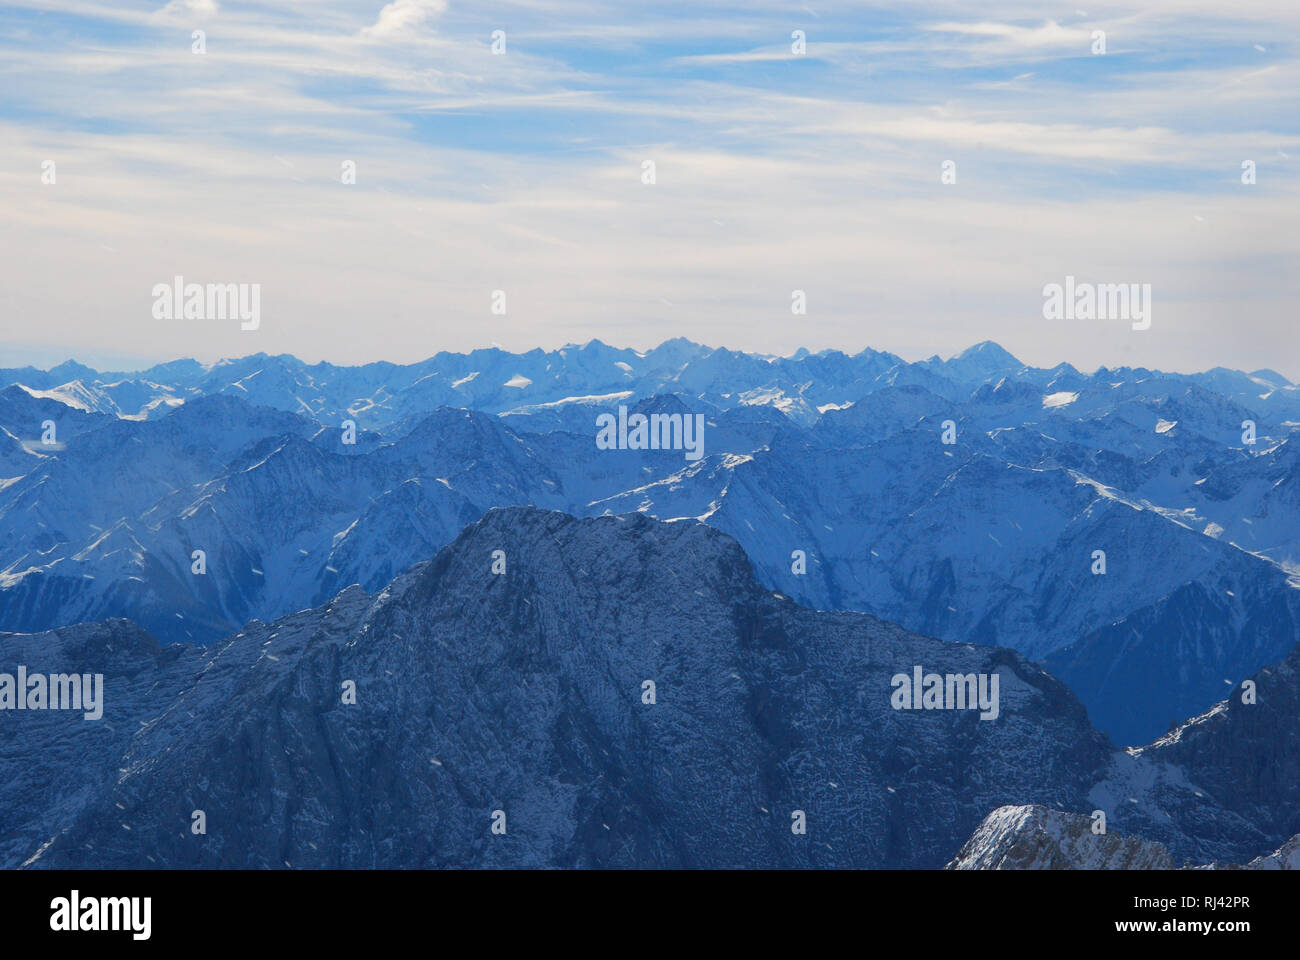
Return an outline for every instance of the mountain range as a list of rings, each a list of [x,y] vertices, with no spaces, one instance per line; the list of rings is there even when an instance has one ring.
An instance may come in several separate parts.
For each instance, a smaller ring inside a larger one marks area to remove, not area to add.
[[[768,357],[705,347],[679,338],[645,353],[592,343],[547,352],[442,354],[412,365],[337,366],[259,355],[207,365],[183,359],[135,373],[102,373],[75,363],[0,374],[0,629],[30,632],[113,618],[127,618],[160,640],[209,644],[236,633],[252,618],[268,620],[327,602],[352,583],[372,593],[444,546],[493,507],[529,505],[582,517],[631,514],[702,521],[737,540],[764,586],[818,610],[860,611],[942,640],[1014,649],[1062,679],[1084,704],[1092,721],[1118,743],[1143,744],[1216,704],[1253,672],[1283,659],[1300,638],[1300,388],[1273,371],[1176,374],[1143,369],[1032,368],[987,341],[952,357],[911,363],[875,350]],[[631,413],[705,416],[704,457],[693,462],[675,450],[601,450],[594,441],[596,416],[623,408]]]

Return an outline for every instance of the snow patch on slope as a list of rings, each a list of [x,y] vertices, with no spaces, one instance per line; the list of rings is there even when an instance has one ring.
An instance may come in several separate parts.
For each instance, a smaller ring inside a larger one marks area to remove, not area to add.
[[[1046,395],[1042,398],[1042,407],[1050,409],[1059,408],[1067,406],[1075,402],[1079,398],[1079,392],[1062,391]]]

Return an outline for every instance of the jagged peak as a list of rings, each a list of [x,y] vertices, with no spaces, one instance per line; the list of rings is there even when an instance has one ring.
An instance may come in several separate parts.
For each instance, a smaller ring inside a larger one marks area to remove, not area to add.
[[[1031,804],[1002,806],[988,814],[946,869],[962,870],[1049,869],[1170,869],[1176,864],[1168,850],[1160,843],[1110,832],[1094,833],[1092,818],[1087,815]]]

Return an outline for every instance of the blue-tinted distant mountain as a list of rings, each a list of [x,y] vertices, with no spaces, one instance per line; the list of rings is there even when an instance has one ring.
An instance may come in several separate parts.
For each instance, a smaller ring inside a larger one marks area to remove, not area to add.
[[[1013,376],[1025,368],[1024,364],[993,341],[984,341],[971,347],[947,361],[927,361],[926,363],[948,379],[967,384],[995,383],[1006,377]]]
[[[29,366],[18,368],[0,369],[0,382],[5,384],[23,383],[34,389],[43,390],[76,380],[91,381],[98,376],[98,372],[72,359],[45,370]]]
[[[50,419],[56,421],[56,438],[70,438],[94,426],[101,426],[111,419],[113,415],[88,409],[75,403],[72,395],[49,391],[35,390],[15,383],[0,389],[0,422],[15,435],[23,437],[33,443],[39,443],[43,430],[43,422]]]
[[[52,389],[76,380],[88,391],[105,394],[126,415],[137,415],[148,406],[140,392],[152,390],[152,400],[170,403],[200,395],[229,392],[258,405],[275,407],[334,424],[351,417],[363,428],[382,431],[412,414],[444,405],[469,407],[495,413],[586,396],[630,392],[635,399],[669,392],[702,399],[722,409],[746,403],[769,403],[797,417],[831,404],[847,404],[882,386],[918,385],[958,403],[976,387],[1008,378],[1063,390],[1080,379],[1102,389],[1114,383],[1141,384],[1154,397],[1163,389],[1147,381],[1166,380],[1170,391],[1194,383],[1252,410],[1266,423],[1300,422],[1300,391],[1277,374],[1250,375],[1218,368],[1203,374],[1183,375],[1124,368],[1082,375],[1066,364],[1050,370],[1030,368],[996,344],[986,340],[950,359],[907,363],[894,355],[867,349],[853,356],[833,350],[777,358],[707,347],[679,338],[646,352],[611,347],[597,340],[554,350],[513,354],[495,347],[462,354],[441,353],[414,364],[373,363],[356,366],[304,363],[291,356],[262,354],[205,365],[182,359],[135,373],[100,373],[71,362],[44,372],[28,368],[0,371],[0,384],[19,382],[38,389]]]
[[[56,454],[66,441],[95,426],[101,426],[112,420],[109,415],[95,412],[70,404],[67,397],[12,384],[0,390],[0,476],[18,477],[38,468],[42,458]],[[48,435],[47,425],[52,423],[54,428],[53,438]]]

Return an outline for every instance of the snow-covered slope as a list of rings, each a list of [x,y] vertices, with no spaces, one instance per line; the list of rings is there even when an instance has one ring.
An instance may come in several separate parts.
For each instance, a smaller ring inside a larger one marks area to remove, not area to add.
[[[1009,805],[992,811],[945,869],[959,870],[1026,870],[1030,869],[1101,870],[1227,869],[1272,870],[1300,869],[1300,835],[1293,837],[1275,851],[1241,864],[1177,864],[1164,845],[1136,837],[1094,832],[1094,820],[1089,816],[1032,805]]]
[[[1094,833],[1092,819],[1088,816],[1031,805],[1007,805],[991,812],[946,868],[960,870],[1055,869],[1170,869],[1176,866],[1167,849],[1159,843],[1109,833]]]

